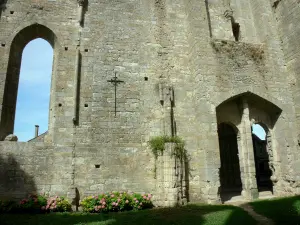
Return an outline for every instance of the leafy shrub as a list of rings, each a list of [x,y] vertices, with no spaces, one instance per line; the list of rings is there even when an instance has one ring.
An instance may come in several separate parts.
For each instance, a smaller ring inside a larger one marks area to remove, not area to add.
[[[133,194],[133,207],[135,210],[139,210],[148,208],[152,208],[153,206],[152,202],[151,201],[152,195],[150,194],[143,194],[145,195],[137,194]]]
[[[17,210],[18,206],[17,202],[11,200],[5,201],[1,201],[0,199],[0,213],[8,213],[15,212]]]
[[[35,213],[56,212],[68,212],[72,210],[71,205],[67,200],[62,197],[57,197],[59,196],[47,198],[45,195],[31,195],[27,198],[23,198],[19,203],[12,201],[1,201],[0,199],[0,213],[11,213],[15,212],[20,213]]]
[[[70,203],[63,197],[54,196],[56,197],[52,197],[48,198],[47,204],[45,208],[45,210],[52,212],[68,212],[72,211],[72,208]]]
[[[39,213],[37,212],[41,212],[45,210],[45,208],[47,201],[46,197],[41,195],[31,195],[27,198],[25,198],[19,202],[19,208],[20,212],[30,213],[34,212]]]
[[[130,194],[126,192],[110,192],[112,193],[102,194],[98,196],[90,196],[85,198],[81,201],[81,205],[84,212],[96,213],[105,212],[113,212],[133,210],[139,210],[154,207],[151,201],[152,195],[150,194],[145,195],[135,194]]]

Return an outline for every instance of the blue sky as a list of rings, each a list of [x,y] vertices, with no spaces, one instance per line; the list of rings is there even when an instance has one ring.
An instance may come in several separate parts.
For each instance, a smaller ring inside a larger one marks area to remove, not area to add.
[[[253,132],[251,133],[253,133],[257,136],[262,140],[265,140],[266,138],[266,133],[263,127],[258,124],[255,124],[251,127],[253,128]]]
[[[46,41],[42,39],[36,39],[32,41],[25,47],[23,52],[18,93],[17,105],[15,123],[15,128],[14,132],[18,137],[20,141],[27,141],[33,138],[34,136],[35,125],[40,125],[40,134],[48,130],[48,117],[49,113],[50,91],[53,56],[53,50],[50,44]],[[253,131],[260,139],[265,140],[265,130],[259,125],[255,124],[253,127]]]
[[[22,60],[19,84],[17,102],[14,133],[19,137],[19,141],[27,141],[34,137],[35,124],[40,126],[40,134],[48,130],[48,117],[49,113],[50,91],[53,56],[53,50],[50,44],[46,41],[42,39],[35,39],[29,43],[24,49],[22,56]]]

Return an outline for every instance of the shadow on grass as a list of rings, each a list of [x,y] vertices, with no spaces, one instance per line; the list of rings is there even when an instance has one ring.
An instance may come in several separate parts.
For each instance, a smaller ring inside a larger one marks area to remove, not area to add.
[[[256,212],[267,217],[271,219],[278,225],[299,225],[300,223],[300,196],[296,196],[294,197],[275,199],[257,201],[250,203],[250,204]]]
[[[231,206],[221,206],[199,205],[188,205],[188,206],[172,208],[160,208],[135,212],[100,214],[66,213],[42,215],[0,215],[0,219],[2,225],[14,225],[18,224],[27,225],[35,225],[39,224],[48,225],[60,224],[69,225],[121,225],[127,224],[133,225],[137,224],[150,225],[158,224],[169,225],[193,224],[202,225],[238,225],[242,224],[245,225],[255,225],[256,223],[253,218],[249,216],[246,212],[239,208]]]

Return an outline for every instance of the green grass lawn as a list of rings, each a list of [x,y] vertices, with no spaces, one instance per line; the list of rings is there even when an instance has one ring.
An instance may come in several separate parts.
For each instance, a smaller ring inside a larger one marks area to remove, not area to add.
[[[94,214],[72,213],[55,213],[44,215],[19,215],[8,214],[0,215],[0,225],[16,225],[20,224],[25,225],[35,225],[39,224],[52,225],[117,225],[133,225],[137,224],[142,225],[196,225],[255,225],[256,221],[244,211],[239,208],[231,206],[191,205],[175,208],[167,208],[147,210],[135,212],[100,214],[96,215]]]
[[[297,197],[293,197],[276,199],[257,201],[250,203],[253,208],[256,212],[265,216],[271,219],[278,225],[300,225],[300,196],[295,196]]]

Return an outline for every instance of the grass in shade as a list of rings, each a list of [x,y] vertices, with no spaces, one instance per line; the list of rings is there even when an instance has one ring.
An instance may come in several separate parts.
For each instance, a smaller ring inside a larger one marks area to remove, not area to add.
[[[264,200],[257,201],[250,203],[253,208],[256,212],[269,218],[273,220],[276,224],[277,225],[300,225],[300,196],[294,196],[296,197],[283,198]]]
[[[159,208],[148,210],[133,212],[112,213],[104,214],[67,213],[55,213],[44,215],[9,214],[0,215],[0,224],[5,225],[16,225],[20,224],[25,225],[91,225],[142,225],[198,225],[255,225],[256,221],[246,212],[240,208],[232,206],[226,206],[222,205],[218,206],[206,205],[187,205],[189,206],[170,208]]]

